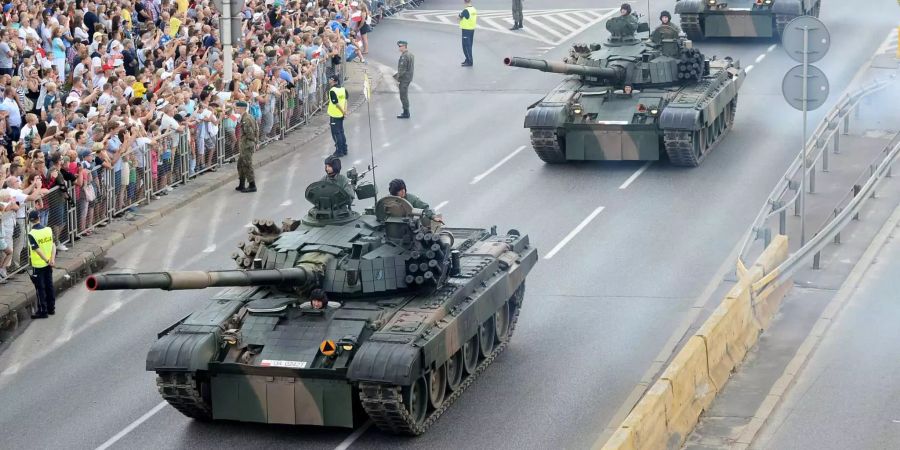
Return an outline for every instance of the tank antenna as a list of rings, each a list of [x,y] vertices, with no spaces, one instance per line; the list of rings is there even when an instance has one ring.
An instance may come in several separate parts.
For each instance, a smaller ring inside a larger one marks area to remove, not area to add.
[[[370,169],[372,173],[372,178],[375,189],[374,201],[377,205],[378,200],[377,193],[377,186],[375,170],[376,166],[374,158],[374,149],[371,118],[371,109],[370,102],[372,93],[371,92],[371,84],[368,75],[368,66],[364,73],[364,93],[367,107],[368,125],[368,130],[370,145]]]
[[[648,8],[647,18],[648,28],[647,33],[648,31],[648,39],[652,37],[652,33],[650,29],[650,22],[652,17],[651,2],[650,0],[647,0]]]

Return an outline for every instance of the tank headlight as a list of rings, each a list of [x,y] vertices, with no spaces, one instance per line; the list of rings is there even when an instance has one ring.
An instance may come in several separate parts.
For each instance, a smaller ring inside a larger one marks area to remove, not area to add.
[[[583,106],[578,103],[576,103],[572,105],[572,110],[573,114],[577,115],[581,115],[583,112]]]
[[[355,346],[355,339],[350,335],[344,337],[337,342],[337,346],[338,346],[344,351],[350,351],[354,350]]]
[[[656,108],[652,108],[649,110],[649,114],[653,116],[657,116],[659,114],[659,110]]]
[[[341,347],[344,351],[352,351],[353,349],[353,344],[342,344]]]
[[[717,2],[717,0],[707,0],[707,4],[710,6],[715,6]]]

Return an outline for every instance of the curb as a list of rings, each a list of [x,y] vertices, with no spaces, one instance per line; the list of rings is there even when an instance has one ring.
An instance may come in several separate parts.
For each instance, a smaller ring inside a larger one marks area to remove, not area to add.
[[[195,177],[190,182],[164,198],[138,207],[137,219],[131,220],[114,220],[104,227],[96,228],[94,235],[80,238],[77,244],[73,244],[70,251],[58,253],[58,262],[52,276],[57,295],[73,286],[86,276],[101,269],[105,265],[104,256],[111,247],[162,218],[173,213],[226,184],[238,180],[237,170],[225,170],[229,164],[220,167],[218,171]],[[36,292],[27,275],[21,274],[10,279],[9,283],[0,288],[0,352],[25,328],[30,321],[31,306],[36,300]],[[299,146],[312,142],[328,130],[328,122],[323,109],[304,125],[278,141],[272,142],[254,153],[254,167],[261,167],[289,155],[295,154]],[[379,70],[368,70],[367,66],[352,62],[347,69],[351,81],[347,85],[348,90],[354,93],[355,101],[351,102],[350,111],[355,113],[365,102],[362,79],[364,73],[369,74],[372,91],[384,80]]]

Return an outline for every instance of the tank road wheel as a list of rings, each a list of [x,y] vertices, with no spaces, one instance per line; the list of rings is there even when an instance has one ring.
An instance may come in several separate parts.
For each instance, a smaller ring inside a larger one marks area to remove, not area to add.
[[[412,421],[417,425],[421,425],[425,419],[428,407],[428,395],[427,383],[424,376],[418,379],[414,384],[403,388],[402,399],[403,397],[403,404],[407,411]]]
[[[555,164],[566,162],[565,151],[565,138],[559,135],[555,129],[551,128],[530,128],[532,146],[539,158],[546,163]]]
[[[494,316],[492,316],[480,326],[478,334],[479,335],[480,351],[481,356],[487,358],[493,350],[496,334]]]
[[[504,342],[508,340],[508,336],[510,329],[510,305],[508,300],[495,312],[494,316],[495,334],[497,342]]]
[[[432,408],[437,409],[441,407],[444,401],[447,387],[447,376],[446,365],[443,364],[431,371],[428,377],[429,395],[429,401]]]
[[[447,386],[450,391],[456,391],[461,385],[464,373],[465,365],[463,359],[464,348],[454,353],[445,364],[447,377]]]
[[[463,346],[463,366],[466,373],[473,374],[477,367],[479,356],[479,351],[478,332]]]

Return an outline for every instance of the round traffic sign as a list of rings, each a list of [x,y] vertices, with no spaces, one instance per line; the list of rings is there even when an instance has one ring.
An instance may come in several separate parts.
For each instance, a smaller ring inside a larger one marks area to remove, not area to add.
[[[826,76],[820,69],[813,65],[809,65],[808,70],[807,81],[806,110],[811,111],[817,109],[823,105],[829,94],[830,87]],[[782,85],[782,89],[784,97],[791,106],[798,110],[803,110],[803,64],[794,67],[785,75]]]
[[[813,63],[822,59],[828,51],[830,47],[830,35],[827,28],[823,22],[816,18],[811,16],[800,16],[788,23],[782,36],[782,46],[789,56],[796,61],[802,63],[804,52],[804,29],[809,31],[807,54],[809,63]]]

